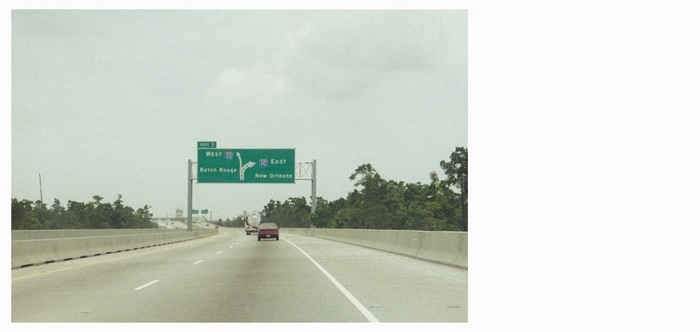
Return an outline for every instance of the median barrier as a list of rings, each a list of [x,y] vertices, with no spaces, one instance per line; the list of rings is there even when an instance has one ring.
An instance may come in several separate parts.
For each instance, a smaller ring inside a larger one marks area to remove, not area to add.
[[[467,269],[468,263],[468,232],[444,232],[401,230],[342,229],[308,228],[289,228],[282,231],[294,234],[315,237],[366,247],[403,255],[452,266]]]
[[[24,232],[22,231],[13,231],[12,252],[12,269],[28,266],[87,257],[132,250],[191,240],[218,234],[218,229],[199,229],[191,231],[179,230],[154,230],[146,229],[143,230],[114,230],[110,236],[110,230],[87,230],[33,231],[15,236],[15,232]],[[16,238],[23,238],[23,240],[13,240]],[[27,239],[32,236],[37,239]]]
[[[165,229],[156,228],[152,229],[75,229],[53,230],[12,230],[12,241],[23,240],[54,239],[52,238],[70,238],[87,237],[106,236],[129,235],[159,233],[175,233],[183,231],[182,229]]]

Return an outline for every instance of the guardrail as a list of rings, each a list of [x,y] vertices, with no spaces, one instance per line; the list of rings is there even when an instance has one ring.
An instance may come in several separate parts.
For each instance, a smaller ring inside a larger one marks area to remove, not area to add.
[[[468,265],[468,232],[439,232],[427,231],[393,230],[347,229],[301,228],[284,228],[280,230],[283,237],[284,231],[293,234],[316,237],[385,251],[466,269]]]
[[[124,229],[120,230],[54,230],[32,231],[12,231],[12,269],[41,264],[133,250],[186,241],[218,234],[218,229],[199,229],[191,231],[179,230],[144,229]]]

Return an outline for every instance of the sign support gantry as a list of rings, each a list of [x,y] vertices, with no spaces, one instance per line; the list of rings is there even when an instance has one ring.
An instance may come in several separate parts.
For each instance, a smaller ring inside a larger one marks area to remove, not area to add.
[[[296,165],[296,175],[295,180],[310,180],[312,185],[311,204],[311,213],[315,212],[317,206],[316,189],[316,179],[317,181],[316,172],[316,159],[310,162],[298,162]]]

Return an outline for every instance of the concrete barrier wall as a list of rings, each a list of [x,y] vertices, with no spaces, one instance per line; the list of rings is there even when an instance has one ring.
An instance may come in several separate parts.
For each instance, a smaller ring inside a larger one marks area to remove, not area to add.
[[[12,241],[23,240],[34,240],[43,239],[64,238],[89,237],[143,234],[155,233],[181,232],[181,229],[169,229],[155,228],[153,229],[77,229],[55,230],[16,230],[12,231]]]
[[[310,228],[285,228],[280,231],[282,235],[286,232],[299,235],[316,237],[385,251],[466,269],[468,265],[468,232],[442,232],[399,230],[338,229]]]
[[[12,252],[12,269],[16,268],[47,263],[138,249],[167,244],[191,240],[218,234],[218,229],[198,229],[190,232],[183,230],[134,229],[130,230],[100,230],[18,231],[13,231]],[[26,233],[15,236],[15,232],[36,232],[33,234]],[[36,239],[25,239],[33,235]],[[15,240],[15,238],[26,238],[23,240]]]

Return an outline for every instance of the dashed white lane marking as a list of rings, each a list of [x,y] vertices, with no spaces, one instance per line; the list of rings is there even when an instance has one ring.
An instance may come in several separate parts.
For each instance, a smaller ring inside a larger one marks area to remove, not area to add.
[[[224,251],[218,251],[217,254],[220,254]]]
[[[305,256],[327,277],[355,306],[370,322],[376,323],[381,322],[344,287],[326,270],[303,250],[293,243],[285,238],[281,238],[289,243],[301,252]]]
[[[138,291],[145,288],[158,282],[160,280],[154,280],[150,282],[138,287],[133,290]]]
[[[202,260],[200,260],[196,262],[192,265],[196,265],[204,261]]]

